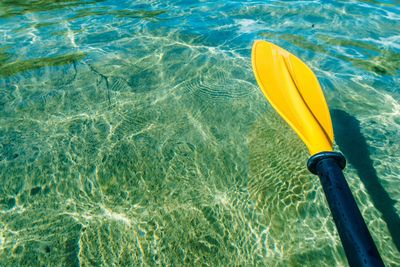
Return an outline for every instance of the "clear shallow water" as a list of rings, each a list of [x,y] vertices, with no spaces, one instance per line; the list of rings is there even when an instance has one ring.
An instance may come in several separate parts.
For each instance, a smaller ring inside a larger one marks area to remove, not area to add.
[[[400,139],[399,66],[400,34],[398,1],[341,1],[336,3],[312,1],[245,1],[208,2],[182,1],[57,1],[37,1],[2,1],[0,7],[0,265],[187,265],[344,266],[346,261],[317,178],[306,172],[305,163],[308,156],[305,147],[271,110],[255,83],[250,64],[250,49],[254,39],[266,39],[285,47],[308,63],[319,77],[332,112],[338,146],[349,159],[346,176],[387,266],[397,266],[400,261],[399,218],[400,213],[399,148]]]

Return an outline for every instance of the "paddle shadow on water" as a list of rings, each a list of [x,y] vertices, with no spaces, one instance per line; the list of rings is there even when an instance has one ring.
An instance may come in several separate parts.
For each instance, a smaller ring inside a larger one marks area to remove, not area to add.
[[[398,251],[400,251],[400,218],[397,214],[394,206],[396,202],[391,198],[380,183],[369,152],[368,145],[360,130],[360,124],[358,120],[343,110],[334,109],[331,112],[335,133],[335,140],[341,150],[350,164],[355,168],[359,176],[370,196],[375,207],[381,212],[383,220],[385,221],[394,243]]]

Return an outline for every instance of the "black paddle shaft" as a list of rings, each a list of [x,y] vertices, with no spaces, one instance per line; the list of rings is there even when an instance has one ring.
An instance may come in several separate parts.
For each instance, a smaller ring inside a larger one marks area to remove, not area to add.
[[[345,159],[342,154],[335,152],[323,152],[312,156],[308,161],[308,169],[313,173],[319,176],[328,203],[342,243],[348,262],[351,267],[360,266],[384,266],[383,262],[365,223],[362,216],[343,174],[342,170],[345,166]]]

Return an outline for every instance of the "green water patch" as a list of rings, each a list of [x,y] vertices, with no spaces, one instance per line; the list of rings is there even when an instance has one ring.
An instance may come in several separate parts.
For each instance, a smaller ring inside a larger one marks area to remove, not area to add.
[[[7,46],[4,46],[0,47],[0,66],[2,66],[6,62],[10,60],[11,56],[12,55],[8,52],[6,51],[11,47]]]
[[[37,59],[19,60],[8,63],[3,63],[0,67],[0,76],[4,77],[8,77],[14,75],[27,71],[43,68],[43,67],[60,66],[70,64],[82,60],[86,55],[81,52],[77,52],[56,57],[38,58]]]
[[[305,50],[323,54],[351,63],[356,67],[378,75],[383,75],[394,76],[398,74],[400,67],[400,53],[390,50],[381,50],[378,46],[368,43],[356,40],[350,40],[337,37],[333,38],[327,35],[317,34],[316,39],[323,41],[317,44],[300,35],[286,34],[275,34],[267,32],[269,33],[261,33],[260,35],[267,38],[279,38]],[[357,58],[342,54],[332,52],[331,48],[335,46],[346,48],[354,48],[364,53],[366,58]]]
[[[75,15],[70,18],[70,20],[72,20],[90,16],[90,17],[95,16],[104,16],[108,15],[117,17],[118,18],[140,18],[147,19],[156,17],[162,14],[166,13],[166,11],[160,10],[146,11],[148,10],[110,10],[106,8],[99,8],[93,9],[89,8],[87,9],[82,9],[77,11]]]
[[[397,75],[400,69],[400,53],[392,51],[384,51],[378,56],[372,57],[368,59],[359,59],[341,55],[335,55],[341,59],[350,62],[356,67],[361,68],[370,72],[372,72],[378,75],[384,75],[393,76]]]
[[[39,23],[33,23],[32,26],[37,29],[39,29],[53,26],[58,25],[58,22],[43,22]]]
[[[363,59],[351,57],[339,54],[332,55],[345,61],[350,62],[355,66],[374,73],[378,75],[388,75],[392,76],[397,75],[400,68],[400,53],[396,52],[392,50],[383,50],[378,46],[368,43],[362,41],[345,39],[343,38],[333,38],[326,35],[319,34],[315,37],[323,41],[331,46],[336,46],[350,48],[354,48],[363,53],[369,58]]]
[[[333,37],[328,35],[322,34],[316,34],[316,38],[323,41],[328,44],[334,46],[347,47],[351,47],[360,49],[363,51],[367,52],[369,51],[378,53],[381,51],[378,46],[368,43],[361,41],[356,40]]]
[[[100,0],[88,1],[66,0],[60,0],[56,1],[48,0],[6,0],[0,2],[0,18],[10,18],[16,16],[24,15],[30,13],[40,12],[53,11],[85,5],[92,4],[102,1]]]

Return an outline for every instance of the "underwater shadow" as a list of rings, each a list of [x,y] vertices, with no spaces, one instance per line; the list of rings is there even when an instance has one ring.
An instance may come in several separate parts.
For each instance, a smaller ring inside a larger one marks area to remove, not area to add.
[[[394,206],[396,202],[388,194],[380,183],[375,169],[372,162],[366,141],[360,130],[360,124],[358,120],[343,110],[333,109],[331,112],[335,135],[335,140],[347,160],[356,170],[360,178],[372,200],[374,205],[382,215],[383,220],[385,221],[394,243],[398,251],[400,251],[400,218],[397,214]]]

